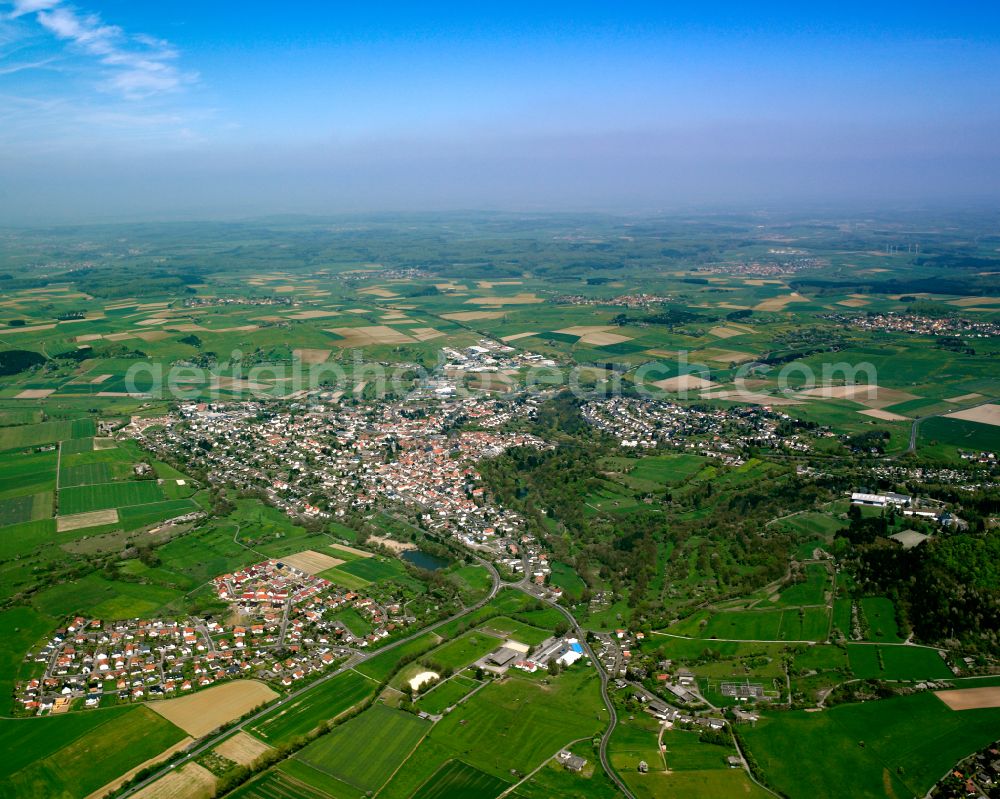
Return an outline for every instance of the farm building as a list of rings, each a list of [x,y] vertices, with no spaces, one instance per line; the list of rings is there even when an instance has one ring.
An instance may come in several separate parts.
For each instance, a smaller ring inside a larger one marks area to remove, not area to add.
[[[905,495],[889,492],[882,494],[874,494],[859,492],[855,492],[851,494],[851,500],[852,504],[872,507],[879,507],[884,508],[889,506],[904,507],[909,506],[912,502],[912,497]]]

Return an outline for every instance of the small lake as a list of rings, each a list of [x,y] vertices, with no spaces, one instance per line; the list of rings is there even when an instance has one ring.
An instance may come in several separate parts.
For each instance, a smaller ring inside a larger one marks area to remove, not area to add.
[[[446,567],[451,563],[449,560],[423,552],[419,550],[406,550],[401,555],[402,558],[417,567],[423,569],[430,571],[436,571]]]

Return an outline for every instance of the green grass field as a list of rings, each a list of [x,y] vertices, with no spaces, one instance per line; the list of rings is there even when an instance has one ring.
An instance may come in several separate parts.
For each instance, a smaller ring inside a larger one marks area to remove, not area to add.
[[[454,705],[472,690],[480,684],[476,681],[459,675],[439,683],[431,690],[420,698],[416,704],[422,710],[432,714],[440,714],[448,707]]]
[[[502,684],[490,683],[436,724],[428,736],[391,782],[380,793],[387,799],[409,796],[422,785],[448,760],[456,759],[507,782],[512,781],[510,769],[526,774],[572,740],[589,737],[606,727],[607,715],[600,700],[599,685],[593,670],[580,667],[568,670],[547,685],[535,677],[509,676]]]
[[[770,782],[792,799],[831,795],[831,786],[836,795],[885,799],[890,787],[896,796],[921,796],[957,761],[995,739],[1000,725],[1000,709],[952,711],[930,692],[860,704],[840,705],[819,713],[796,711],[769,714],[753,728],[741,727],[741,735]],[[803,768],[810,763],[822,764],[822,768]]]
[[[940,417],[935,417],[923,421],[919,428],[919,447],[922,448],[926,445],[932,447],[935,443],[948,445],[962,449],[980,451],[993,451],[1000,450],[1000,427],[963,420]]]
[[[375,557],[373,558],[359,558],[336,567],[332,570],[356,576],[370,582],[376,582],[380,580],[398,577],[406,574],[405,568],[399,560]]]
[[[84,485],[60,489],[58,493],[59,515],[69,515],[97,510],[142,505],[159,502],[165,499],[162,492],[154,480]]]
[[[30,447],[57,442],[65,439],[80,438],[94,435],[95,427],[93,420],[89,418],[69,421],[57,420],[27,425],[0,428],[0,451]]]
[[[375,683],[354,671],[348,671],[315,686],[293,702],[277,708],[255,723],[250,732],[271,745],[281,744],[308,733],[325,721],[334,718],[373,695],[376,688]]]
[[[432,633],[427,633],[413,640],[382,653],[359,665],[356,670],[376,681],[386,680],[396,670],[399,659],[405,655],[421,655],[431,650],[440,642],[440,638]]]
[[[786,607],[804,605],[818,605],[824,603],[824,596],[831,583],[830,574],[824,566],[817,564],[811,564],[806,568],[804,581],[793,585],[781,592],[778,600],[774,604],[778,607]]]
[[[5,760],[0,772],[12,796],[85,797],[135,766],[159,754],[184,737],[184,732],[144,706],[88,712],[84,714],[0,722],[0,740],[4,740]]]
[[[574,600],[578,600],[587,586],[584,582],[569,565],[554,560],[551,565],[550,583],[563,589],[567,597]]]
[[[57,453],[52,451],[27,455],[19,453],[0,456],[0,499],[14,497],[46,491],[55,490]]]
[[[445,644],[421,657],[422,661],[431,662],[445,668],[450,668],[456,671],[472,663],[500,646],[502,641],[490,635],[477,632],[469,632]]]
[[[51,616],[58,618],[78,613],[95,615],[102,618],[113,619],[139,617],[151,614],[180,595],[180,591],[163,586],[152,584],[112,581],[97,573],[93,573],[79,579],[54,585],[38,592],[33,598],[33,604],[40,611]]]
[[[109,464],[104,462],[97,462],[71,466],[62,466],[60,470],[59,479],[60,488],[64,488],[110,482],[113,478]]]
[[[650,456],[640,459],[628,474],[632,478],[651,482],[659,485],[676,484],[695,474],[703,468],[708,462],[705,458],[697,455],[680,454],[676,455]]]
[[[318,739],[296,754],[296,758],[364,792],[378,790],[411,753],[431,727],[430,723],[411,714],[377,703],[363,713]]]
[[[811,640],[826,640],[829,613],[823,608],[806,608],[802,610],[725,611],[707,616],[707,625],[703,626],[697,621],[705,616],[701,614],[671,627],[669,631],[702,639],[718,638],[722,639],[776,641]]]
[[[847,643],[847,649],[850,666],[856,678],[867,679],[908,680],[946,679],[953,676],[945,661],[938,655],[936,650],[919,647],[899,646],[883,646]]]
[[[895,609],[891,600],[883,597],[865,597],[860,600],[860,609],[868,625],[868,640],[882,642],[898,643],[903,640],[899,633],[895,615]]]
[[[332,796],[336,799],[357,799],[361,793],[335,793],[328,789],[342,787],[349,790],[349,786],[339,786],[325,775],[293,759],[284,762],[279,767],[267,771],[259,777],[242,786],[230,795],[233,799],[327,799]],[[321,790],[311,785],[310,780],[321,782],[327,790]]]
[[[619,799],[621,794],[599,766],[588,765],[583,772],[577,773],[571,772],[555,761],[551,761],[526,782],[517,788],[512,795],[518,799],[552,799],[557,796],[561,799]],[[595,758],[592,752],[583,747],[579,753],[592,763]],[[574,754],[578,747],[574,747]]]
[[[0,527],[4,527],[51,518],[53,495],[51,491],[0,500]]]
[[[552,631],[532,626],[504,616],[492,618],[480,625],[481,628],[499,633],[509,638],[531,646],[537,645],[552,636]]]
[[[504,790],[506,783],[463,762],[452,759],[445,764],[422,786],[414,794],[414,799],[489,799],[496,796]]]

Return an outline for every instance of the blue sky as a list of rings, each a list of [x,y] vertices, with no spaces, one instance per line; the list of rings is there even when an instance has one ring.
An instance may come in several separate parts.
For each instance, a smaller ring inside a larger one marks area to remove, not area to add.
[[[227,3],[18,0],[0,3],[0,210],[12,218],[227,216],[258,212],[478,208],[650,210],[699,204],[997,199],[1000,188],[1000,25],[987,4],[843,4],[816,11],[810,4],[545,4],[457,4]]]

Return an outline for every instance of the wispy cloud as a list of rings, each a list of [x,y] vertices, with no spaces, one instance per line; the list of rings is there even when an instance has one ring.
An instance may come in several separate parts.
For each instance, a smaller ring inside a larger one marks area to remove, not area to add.
[[[0,76],[13,74],[24,71],[38,69],[43,69],[48,67],[58,59],[52,58],[48,58],[36,61],[5,65],[0,65]]]
[[[139,99],[159,94],[175,92],[197,79],[197,74],[184,71],[177,66],[178,51],[166,41],[142,34],[130,34],[117,25],[107,24],[98,14],[85,12],[60,0],[14,0],[13,10],[8,16],[12,19],[32,15],[44,29],[80,53],[95,59],[103,68],[102,88],[130,99]]]

